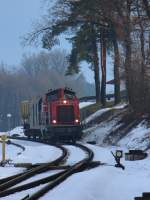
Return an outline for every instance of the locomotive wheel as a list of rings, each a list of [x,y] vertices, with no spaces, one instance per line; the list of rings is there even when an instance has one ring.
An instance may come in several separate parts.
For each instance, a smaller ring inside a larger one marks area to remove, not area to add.
[[[41,140],[42,136],[41,135],[37,138],[40,140]]]
[[[72,138],[72,143],[75,144],[77,142],[73,139]]]
[[[76,141],[75,137],[72,137],[72,143],[75,144],[76,142]]]
[[[35,136],[34,134],[33,139],[36,140],[36,135]]]
[[[31,139],[31,136],[29,135],[26,137],[29,139]]]

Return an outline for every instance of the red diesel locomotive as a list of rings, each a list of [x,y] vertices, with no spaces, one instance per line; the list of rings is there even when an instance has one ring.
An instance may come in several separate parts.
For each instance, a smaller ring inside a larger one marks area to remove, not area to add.
[[[73,140],[73,141],[77,140],[81,138],[82,128],[80,122],[80,117],[79,102],[75,94],[71,89],[67,88],[61,88],[54,90],[50,90],[42,97],[38,97],[34,98],[30,101],[23,101],[21,107],[21,111],[24,124],[24,132],[27,137],[35,137],[33,138],[40,137],[47,138],[53,140],[59,141],[60,140]]]

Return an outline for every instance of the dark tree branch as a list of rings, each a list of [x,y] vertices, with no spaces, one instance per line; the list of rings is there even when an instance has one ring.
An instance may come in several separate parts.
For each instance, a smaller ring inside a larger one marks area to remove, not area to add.
[[[150,7],[148,1],[149,0],[143,0],[143,4],[144,6],[148,17],[150,18]]]

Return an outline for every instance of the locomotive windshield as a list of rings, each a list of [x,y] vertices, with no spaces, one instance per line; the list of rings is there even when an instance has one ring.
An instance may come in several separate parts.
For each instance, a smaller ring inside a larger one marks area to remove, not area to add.
[[[62,124],[67,123],[73,123],[74,121],[74,108],[71,104],[71,106],[58,106],[57,108],[58,118],[58,122],[60,123],[64,123]]]
[[[75,93],[72,91],[68,90],[64,90],[64,98],[67,99],[73,99],[75,97]]]

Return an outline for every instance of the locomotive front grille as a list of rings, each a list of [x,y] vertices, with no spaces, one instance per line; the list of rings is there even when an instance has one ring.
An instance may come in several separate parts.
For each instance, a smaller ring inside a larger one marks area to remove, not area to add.
[[[74,107],[71,105],[66,105],[64,106],[58,106],[57,108],[58,120],[57,118],[58,122],[59,123],[64,123],[62,124],[70,123],[74,123]]]

